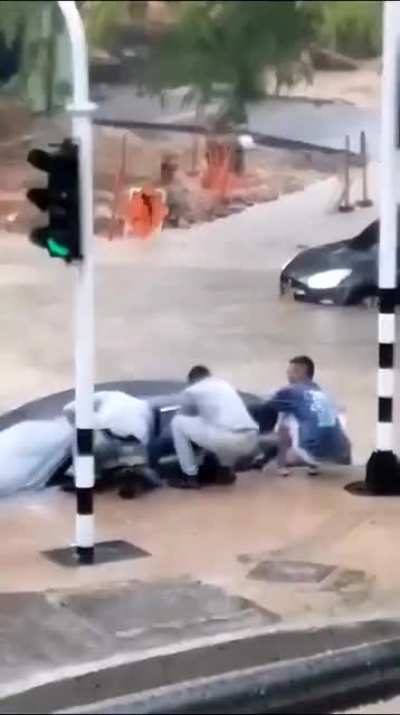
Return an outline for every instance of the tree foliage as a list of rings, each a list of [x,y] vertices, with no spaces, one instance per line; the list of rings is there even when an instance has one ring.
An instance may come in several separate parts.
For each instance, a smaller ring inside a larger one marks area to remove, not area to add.
[[[303,50],[313,42],[356,56],[370,56],[378,53],[381,45],[382,2],[378,0],[309,0],[304,2],[292,0],[183,0],[176,2],[167,2],[175,21],[166,27],[157,45],[144,79],[145,88],[154,92],[183,85],[189,88],[188,96],[200,106],[210,101],[223,88],[229,112],[236,119],[244,118],[243,108],[246,101],[265,92],[264,69],[268,66],[284,73],[290,84],[290,75],[297,77],[296,63]],[[20,1],[0,1],[0,31],[8,46],[12,46],[18,36],[23,37],[19,79],[20,85],[26,84],[33,68],[45,63],[46,57],[51,59],[54,36],[46,37],[38,31],[45,7],[55,7],[55,3],[48,0]],[[149,7],[148,3],[142,0],[120,0],[114,3],[107,0],[89,0],[78,3],[83,16],[91,45],[107,49],[116,41],[120,26],[145,26]],[[51,68],[48,72],[48,87],[52,85]],[[44,47],[44,42],[48,44],[48,51]]]
[[[214,94],[217,86],[222,84],[230,88],[228,95],[229,112],[233,119],[241,121],[244,117],[244,104],[246,100],[254,98],[264,92],[262,77],[266,65],[277,67],[280,63],[294,61],[316,36],[317,20],[315,13],[310,11],[310,4],[281,0],[277,1],[227,0],[217,2],[198,1],[181,4],[177,22],[160,45],[158,54],[153,63],[153,85],[158,88],[189,85],[202,102],[209,101]]]
[[[15,2],[10,2],[7,0],[0,0],[0,30],[4,38],[7,45],[11,46],[29,18],[34,21],[36,17],[40,17],[40,10],[46,3],[39,0]]]
[[[350,56],[362,58],[379,56],[381,50],[382,42],[382,17],[383,3],[379,0],[333,0],[335,1],[313,1],[314,11],[320,15],[319,41],[321,45],[326,46]]]
[[[113,43],[118,32],[119,26],[136,23],[143,24],[146,16],[147,6],[147,2],[140,0],[120,0],[116,3],[103,0],[90,0],[81,4],[81,11],[85,24],[90,44],[95,47],[106,48],[110,47]]]
[[[4,90],[18,96],[34,111],[43,111],[50,112],[62,102],[69,90],[69,84],[58,78],[56,58],[56,46],[60,35],[65,29],[56,3],[49,0],[37,0],[17,2],[0,2],[0,32],[7,46],[17,48],[17,70],[15,75]]]

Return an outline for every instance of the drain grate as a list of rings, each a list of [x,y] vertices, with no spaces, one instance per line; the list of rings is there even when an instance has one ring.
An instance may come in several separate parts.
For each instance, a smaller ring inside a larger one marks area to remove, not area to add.
[[[262,580],[279,583],[320,583],[334,572],[337,566],[329,566],[322,564],[308,562],[286,561],[264,561],[259,563],[256,567],[249,572],[248,577],[257,580]]]

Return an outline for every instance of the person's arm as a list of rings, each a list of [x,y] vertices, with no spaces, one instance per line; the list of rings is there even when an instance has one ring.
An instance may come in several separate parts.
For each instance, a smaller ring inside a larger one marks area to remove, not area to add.
[[[268,400],[264,404],[277,413],[293,414],[296,409],[296,401],[294,391],[293,389],[286,387],[279,390]]]
[[[187,389],[182,392],[180,403],[180,409],[183,414],[190,416],[196,415],[198,411],[196,402],[192,395]]]
[[[184,389],[181,394],[179,403],[180,405],[180,409],[181,413],[190,416],[195,416],[198,412],[197,403],[190,389]]]

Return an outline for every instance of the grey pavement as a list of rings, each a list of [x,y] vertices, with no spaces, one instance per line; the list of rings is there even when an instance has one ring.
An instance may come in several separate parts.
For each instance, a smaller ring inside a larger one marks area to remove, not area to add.
[[[78,666],[124,653],[143,653],[151,649],[218,634],[232,634],[246,629],[266,627],[277,622],[276,615],[258,607],[246,599],[229,595],[220,588],[182,578],[145,583],[137,581],[102,589],[71,592],[65,591],[0,594],[0,628],[2,640],[2,653],[0,665],[0,712],[4,712],[2,701],[10,692],[18,689],[16,684],[64,666]]]
[[[360,131],[365,131],[371,158],[377,159],[379,155],[380,118],[378,109],[362,108],[342,102],[333,102],[317,103],[286,98],[270,98],[266,100],[250,103],[247,107],[249,130],[276,137],[300,141],[336,149],[343,149],[346,133],[350,136],[351,150],[359,152]],[[163,103],[156,97],[147,96],[130,87],[117,87],[107,88],[103,101],[99,103],[97,115],[103,119],[125,121],[173,122],[194,121],[194,104],[181,104],[185,94],[185,88],[167,92]]]
[[[349,135],[352,151],[359,151],[360,132],[365,130],[370,156],[374,159],[379,158],[380,119],[378,110],[362,108],[349,104],[338,102],[319,104],[306,101],[295,101],[282,98],[251,104],[248,109],[249,129],[267,134],[311,143],[336,149],[344,149],[345,135]]]
[[[321,653],[387,641],[399,635],[399,621],[374,620],[324,626],[311,629],[276,630],[277,616],[242,597],[231,595],[219,587],[194,580],[181,578],[145,583],[137,580],[107,588],[82,591],[51,591],[40,593],[0,594],[0,626],[2,637],[2,654],[0,662],[0,713],[37,713],[63,710],[185,681],[312,656]]]
[[[163,101],[157,96],[146,95],[131,85],[115,86],[105,86],[102,96],[98,103],[97,115],[105,119],[145,121],[172,121],[176,118],[195,115],[193,103],[183,103],[187,90],[185,88],[173,90],[164,93]]]

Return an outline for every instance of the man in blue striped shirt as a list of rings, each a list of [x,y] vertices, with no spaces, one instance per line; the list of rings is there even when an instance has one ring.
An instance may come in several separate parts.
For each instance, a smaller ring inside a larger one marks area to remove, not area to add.
[[[351,464],[351,445],[342,425],[338,412],[332,400],[314,380],[315,367],[313,361],[308,356],[297,356],[290,361],[288,369],[288,385],[278,390],[267,402],[265,406],[276,411],[279,415],[278,424],[276,429],[278,445],[278,471],[285,477],[288,473],[288,466],[294,463],[308,466],[310,475],[318,472],[318,462],[328,461],[339,464]]]

